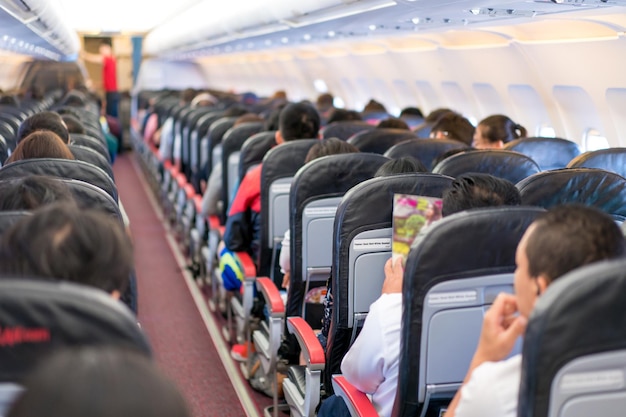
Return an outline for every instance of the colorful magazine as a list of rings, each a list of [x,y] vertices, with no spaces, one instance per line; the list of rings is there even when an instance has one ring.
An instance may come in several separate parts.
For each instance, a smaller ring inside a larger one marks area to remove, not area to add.
[[[442,200],[438,198],[400,194],[394,194],[393,221],[393,230],[392,253],[394,257],[401,256],[405,264],[411,245],[423,227],[428,226],[442,217]]]

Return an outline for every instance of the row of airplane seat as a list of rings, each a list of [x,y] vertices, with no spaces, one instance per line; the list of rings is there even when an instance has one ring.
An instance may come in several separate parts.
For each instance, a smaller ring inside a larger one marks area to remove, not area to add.
[[[289,358],[288,376],[282,384],[287,407],[296,416],[314,416],[322,398],[332,394],[334,385],[340,387],[352,415],[360,413],[351,401],[358,398],[358,390],[351,389],[345,379],[333,378],[367,318],[369,308],[382,292],[385,265],[391,254],[392,205],[394,193],[441,197],[460,180],[473,184],[472,175],[485,175],[508,180],[524,207],[492,208],[459,213],[432,225],[419,245],[411,250],[404,274],[403,298],[410,299],[413,307],[404,309],[399,372],[393,415],[436,415],[445,409],[462,382],[478,340],[483,314],[499,291],[512,292],[516,248],[527,228],[545,211],[569,202],[596,207],[621,224],[626,215],[626,181],[623,169],[624,150],[617,148],[582,154],[575,143],[561,139],[518,137],[501,144],[504,149],[472,150],[467,142],[456,141],[447,134],[424,139],[406,129],[376,129],[371,122],[350,121],[330,123],[320,136],[329,141],[328,131],[362,152],[328,156],[304,163],[318,139],[309,137],[276,146],[276,121],[244,123],[236,127],[232,100],[212,100],[204,110],[170,96],[151,93],[154,100],[144,117],[144,130],[134,135],[134,142],[154,187],[197,276],[210,288],[209,306],[217,313],[222,308],[229,319],[223,335],[234,345],[233,354],[244,360],[244,375],[255,367],[247,353],[254,344],[266,377],[274,382],[278,368]],[[251,168],[260,164],[260,227],[256,250],[239,252],[226,262],[219,243],[228,227],[229,204]],[[327,282],[332,301],[326,347],[322,348],[310,327],[320,329],[320,309],[306,297]],[[221,210],[211,217],[202,212],[203,181],[210,181],[216,166],[221,173]],[[414,173],[391,177],[371,178],[383,164],[407,156],[415,157]],[[279,292],[284,282],[278,259],[286,231],[290,231],[287,296],[285,303]],[[256,297],[264,299],[266,312],[259,317],[265,324],[258,329],[250,327]],[[272,111],[262,105],[259,113],[281,118],[281,107]],[[392,416],[389,400],[383,410],[377,408],[374,413]],[[427,299],[441,297],[444,301],[427,306]],[[452,299],[458,294],[472,294],[458,303]],[[303,352],[304,364],[297,361],[299,348]],[[232,287],[232,273],[242,286]],[[458,305],[461,311],[453,314],[446,311]],[[449,150],[452,155],[433,163]],[[259,110],[242,106],[234,111]],[[274,407],[280,407],[274,389]]]
[[[84,358],[99,358],[110,365],[111,379],[123,363],[137,370],[136,379],[146,378],[165,379],[153,366],[150,343],[138,325],[136,315],[136,288],[128,222],[120,202],[111,164],[115,156],[115,148],[103,130],[97,105],[79,90],[64,95],[54,91],[37,101],[0,105],[0,148],[2,159],[0,173],[0,355],[0,416],[26,412],[41,395],[48,395],[49,391],[42,391],[41,380],[29,379],[32,372],[60,363],[64,350],[76,359],[75,366],[84,377],[83,386],[90,387],[100,383]],[[156,390],[172,386],[169,381],[156,383],[150,388]],[[180,403],[182,416],[189,413],[179,393]],[[66,379],[64,375],[56,375],[59,381]],[[68,396],[60,390],[57,396]],[[75,398],[65,404],[80,400]],[[164,396],[172,394],[161,391]]]

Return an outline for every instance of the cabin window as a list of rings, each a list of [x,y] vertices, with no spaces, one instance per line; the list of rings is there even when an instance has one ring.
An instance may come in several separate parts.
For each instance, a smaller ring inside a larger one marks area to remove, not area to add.
[[[327,93],[328,92],[328,88],[327,85],[324,80],[320,79],[315,79],[313,83],[316,91],[321,94],[323,93]]]
[[[345,103],[343,99],[340,97],[335,96],[333,100],[333,104],[335,108],[343,108],[345,107]]]
[[[602,135],[597,129],[590,128],[585,131],[583,135],[583,139],[582,143],[583,151],[594,151],[609,148],[609,144],[607,138]]]
[[[537,127],[536,132],[536,136],[541,137],[547,137],[552,138],[556,137],[556,133],[554,128],[546,123],[543,123]]]

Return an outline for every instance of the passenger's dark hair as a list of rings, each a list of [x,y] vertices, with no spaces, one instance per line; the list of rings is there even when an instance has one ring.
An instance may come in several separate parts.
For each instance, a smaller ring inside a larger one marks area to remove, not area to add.
[[[358,121],[362,119],[361,115],[357,112],[353,110],[339,109],[335,109],[330,116],[327,123],[329,124],[334,122],[343,121],[350,121],[354,120]]]
[[[508,117],[504,115],[493,115],[484,119],[479,122],[481,136],[490,143],[495,143],[501,141],[505,143],[527,136],[527,130],[522,126],[516,123]]]
[[[299,103],[293,103],[289,104],[281,111],[279,119],[279,127],[283,140],[287,142],[292,140],[310,138],[317,138],[320,125],[320,117],[316,109],[310,104],[301,102]]]
[[[277,131],[279,128],[279,122],[280,114],[285,107],[287,103],[282,103],[272,110],[267,117],[264,128],[267,131]]]
[[[244,123],[257,122],[264,122],[263,118],[254,113],[245,113],[237,118],[234,123],[233,126],[234,127]]]
[[[100,211],[79,209],[74,205],[63,203],[56,203],[43,208],[22,219],[10,228],[0,239],[0,274],[53,279],[73,282],[98,288],[110,293],[114,291],[125,292],[133,265],[132,248],[129,240],[121,224]]]
[[[386,162],[380,166],[374,175],[374,177],[382,177],[396,175],[406,173],[427,172],[427,170],[422,163],[418,160],[412,157],[401,157],[403,158],[394,159]]]
[[[180,92],[180,101],[186,104],[192,103],[191,102],[196,95],[196,90],[195,90],[191,88],[187,88]]]
[[[620,229],[609,215],[594,207],[573,204],[554,207],[538,218],[533,224],[533,229],[527,241],[526,254],[528,259],[529,273],[533,278],[543,274],[550,282],[575,269],[590,263],[622,257],[626,256],[626,243]]]
[[[81,92],[77,91],[71,91],[65,96],[61,102],[61,104],[65,106],[76,107],[83,108],[86,104],[86,97]]]
[[[498,178],[488,174],[478,173],[468,173],[457,177],[443,194],[443,208],[442,215],[445,216],[473,208],[488,207],[508,205],[512,206],[521,204],[521,196],[514,184],[504,179]]]
[[[439,132],[443,132],[447,138],[459,141],[471,146],[475,129],[473,125],[464,117],[456,113],[447,113],[440,117],[438,121],[434,123],[431,130],[431,134]]]
[[[372,113],[386,113],[387,111],[383,104],[373,99],[370,99],[368,103],[364,106],[364,108],[362,112],[363,114]]]
[[[9,163],[21,160],[29,159],[46,158],[67,159],[71,160],[75,159],[67,145],[62,140],[58,135],[50,131],[37,131],[32,133],[20,141],[11,155],[6,162]]]
[[[70,114],[63,114],[61,117],[67,127],[68,132],[71,134],[85,134],[86,131],[85,128],[79,119]]]
[[[57,202],[66,202],[70,203],[74,201],[73,195],[67,186],[60,179],[43,176],[33,175],[25,177],[0,181],[0,211],[10,211],[33,210]]]
[[[311,147],[305,158],[305,164],[315,159],[325,156],[349,153],[357,153],[360,151],[355,146],[345,141],[343,141],[337,138],[329,138],[320,140]]]
[[[440,118],[446,114],[451,113],[456,113],[452,110],[447,108],[439,108],[432,111],[426,116],[424,121],[427,123],[433,124],[433,123],[437,122]]]
[[[317,107],[319,111],[324,112],[328,110],[333,107],[334,102],[334,98],[332,94],[326,93],[324,93],[319,95],[316,101],[316,107]]]
[[[415,107],[407,107],[403,109],[402,109],[400,114],[400,118],[406,118],[404,117],[411,118],[424,118],[422,111],[419,108]]]
[[[236,106],[232,106],[224,111],[224,117],[239,117],[248,114],[249,112],[247,109],[241,106],[235,105]]]
[[[111,417],[192,417],[182,395],[174,383],[160,371],[149,359],[130,349],[95,347],[78,348],[60,350],[44,361],[40,365],[24,382],[25,389],[10,408],[7,417],[81,417],[88,416]]]
[[[18,107],[20,106],[20,102],[17,96],[13,95],[1,95],[0,98],[0,105],[6,105],[14,107]]]
[[[23,121],[18,130],[17,137],[18,142],[25,138],[33,132],[45,130],[54,132],[57,135],[67,144],[69,141],[69,133],[63,122],[60,115],[54,112],[48,111],[37,113],[29,117]]]
[[[410,130],[410,129],[407,123],[403,120],[399,118],[396,118],[390,117],[379,122],[376,128],[392,128],[397,129]]]

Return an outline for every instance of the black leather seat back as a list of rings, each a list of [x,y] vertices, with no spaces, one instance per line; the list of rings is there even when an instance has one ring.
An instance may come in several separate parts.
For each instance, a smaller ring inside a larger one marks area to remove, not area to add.
[[[91,136],[79,134],[70,134],[70,145],[77,145],[87,147],[96,151],[102,156],[106,159],[109,164],[111,163],[111,157],[108,150],[106,143],[103,143],[101,140]]]
[[[492,302],[499,292],[512,290],[516,248],[525,230],[544,209],[530,207],[495,207],[461,212],[447,217],[432,225],[421,238],[415,241],[408,256],[403,280],[403,312],[398,387],[393,416],[419,416],[428,397],[426,393],[428,384],[435,385],[431,379],[444,379],[450,384],[462,382],[479,337],[484,307]],[[457,331],[475,330],[463,335],[452,344],[449,340]],[[445,316],[456,311],[459,315],[446,322]],[[438,338],[439,344],[427,338],[433,331]],[[442,322],[451,326],[446,330],[441,331]],[[435,311],[443,306],[446,311]],[[453,391],[447,399],[452,399]],[[439,378],[443,374],[448,378]]]
[[[373,262],[380,262],[381,257],[385,260],[391,256],[392,218],[394,194],[404,194],[437,197],[441,197],[445,189],[449,188],[453,180],[451,177],[426,173],[416,173],[370,179],[350,189],[344,196],[336,212],[333,234],[332,283],[331,287],[334,303],[331,328],[328,338],[324,384],[327,391],[332,390],[331,377],[332,373],[340,373],[340,364],[353,339],[354,319],[353,313],[355,298],[352,293],[357,286],[361,286],[361,292],[371,294],[380,291],[384,274],[381,264],[379,270],[369,270],[365,273],[356,273],[355,269],[362,263],[371,265],[367,258],[376,258]],[[361,300],[362,305],[368,302]]]
[[[331,210],[337,203],[326,205],[322,207],[310,207],[312,202],[337,198],[341,197],[349,190],[360,183],[373,177],[379,167],[389,160],[381,155],[354,153],[350,154],[333,155],[316,159],[302,167],[295,176],[290,190],[289,204],[291,240],[290,254],[291,264],[291,277],[286,312],[287,316],[301,316],[302,306],[307,277],[303,269],[303,262],[310,258],[303,251],[304,240],[303,218],[307,210]],[[324,274],[323,280],[328,279],[332,258],[332,227],[333,221],[328,218],[335,215],[325,215],[326,220],[322,220],[322,212],[317,222],[316,231],[329,225],[327,242],[318,242],[308,251],[323,252],[328,256],[316,256],[317,259],[326,258],[328,263],[324,265],[313,265],[317,267],[328,267]],[[314,233],[311,229],[306,233]]]
[[[225,219],[228,212],[229,205],[231,198],[234,193],[235,187],[239,184],[233,184],[238,174],[239,160],[239,152],[245,141],[253,135],[260,132],[263,128],[263,122],[247,122],[231,128],[224,134],[222,142],[222,152],[221,156],[222,166],[222,188],[223,214]]]
[[[70,144],[68,146],[74,157],[77,160],[89,163],[103,170],[114,182],[114,176],[112,168],[110,163],[97,151],[88,147],[80,145]]]
[[[0,279],[0,326],[2,330],[0,348],[0,382],[15,382],[20,383],[27,374],[56,350],[68,347],[89,346],[112,346],[128,348],[150,356],[151,350],[148,342],[138,326],[134,316],[121,302],[113,300],[106,292],[85,286],[62,282],[53,282],[23,277],[19,278],[4,277]]]
[[[561,277],[549,286],[536,303],[528,323],[524,339],[522,357],[522,372],[517,415],[521,417],[539,417],[558,416],[569,417],[599,415],[604,416],[622,416],[625,395],[624,368],[626,361],[626,332],[622,331],[626,325],[626,304],[623,299],[626,292],[626,260],[621,260],[600,262],[577,269]]]
[[[334,122],[326,126],[323,130],[322,134],[324,139],[334,137],[345,141],[347,140],[356,134],[363,131],[369,131],[375,128],[375,126],[364,121],[360,121],[344,121]]]
[[[549,208],[560,204],[577,203],[596,207],[620,220],[626,219],[626,179],[614,173],[599,169],[585,168],[569,168],[558,170],[542,172],[529,177],[516,184],[521,194],[523,204]]]
[[[501,150],[478,150],[480,151],[466,152],[451,156],[445,159],[439,163],[433,168],[433,172],[451,176],[457,177],[463,174],[472,172],[489,174],[501,178],[505,179],[515,184],[523,179],[540,171],[540,169],[536,162],[527,156],[516,152]]]
[[[557,169],[566,167],[571,160],[580,154],[580,149],[576,143],[565,139],[558,138],[536,137],[528,137],[511,141],[504,145],[504,149],[521,153],[533,159],[539,165],[542,170],[546,170]]]
[[[402,157],[409,156],[419,160],[428,170],[432,170],[434,161],[443,154],[454,149],[466,149],[469,147],[461,142],[449,139],[412,139],[398,143],[386,151],[385,156],[393,159],[397,159]]]
[[[573,159],[567,166],[570,168],[597,168],[616,173],[626,178],[626,148],[609,148],[590,152],[586,152]]]
[[[361,152],[365,152],[383,154],[392,146],[406,140],[418,138],[415,134],[408,130],[387,128],[378,128],[358,133],[347,141],[357,147]]]
[[[315,139],[302,139],[287,142],[270,150],[265,156],[262,163],[261,180],[261,229],[260,234],[261,238],[259,254],[260,258],[257,262],[259,266],[258,276],[273,276],[271,269],[275,239],[282,236],[289,225],[289,193],[292,178],[303,165],[308,151],[319,140]]]
[[[276,145],[275,137],[276,131],[268,131],[266,132],[260,132],[251,136],[241,147],[238,173],[239,181],[240,182],[250,168],[261,163],[266,153]]]
[[[112,197],[114,201],[118,202],[118,194],[116,186],[110,176],[103,170],[91,164],[81,161],[46,158],[17,161],[0,168],[0,180],[15,178],[19,178],[31,175],[41,175],[80,180],[96,186],[107,192]]]

